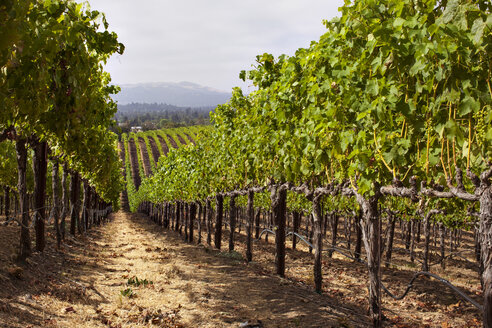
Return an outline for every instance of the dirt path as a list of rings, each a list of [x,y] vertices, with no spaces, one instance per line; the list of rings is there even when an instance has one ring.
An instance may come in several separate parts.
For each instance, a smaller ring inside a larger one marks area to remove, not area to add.
[[[223,253],[201,246],[185,244],[179,235],[162,229],[149,221],[147,216],[120,212],[113,215],[109,223],[90,232],[83,241],[72,240],[62,253],[53,252],[34,256],[30,265],[29,273],[25,272],[21,280],[10,282],[12,289],[4,288],[5,281],[0,283],[0,327],[238,327],[244,321],[261,320],[264,327],[368,327],[368,318],[352,306],[334,304],[330,297],[318,295],[304,286],[265,272],[257,263],[246,264],[237,253]],[[128,280],[134,277],[153,282],[144,286],[127,285]],[[123,296],[121,292],[126,290],[127,294],[134,293],[133,297]]]

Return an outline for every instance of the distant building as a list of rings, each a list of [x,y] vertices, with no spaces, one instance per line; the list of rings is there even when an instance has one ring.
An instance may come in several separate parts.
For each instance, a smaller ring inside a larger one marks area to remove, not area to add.
[[[135,127],[131,127],[131,132],[143,132],[143,130],[141,126],[133,126]]]

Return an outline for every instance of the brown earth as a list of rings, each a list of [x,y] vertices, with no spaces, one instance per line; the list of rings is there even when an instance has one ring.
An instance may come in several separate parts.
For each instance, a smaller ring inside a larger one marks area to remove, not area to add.
[[[179,148],[175,140],[168,134],[167,133],[167,137],[169,141],[170,142],[172,147],[176,149]]]
[[[169,148],[167,144],[163,138],[161,137],[163,136],[157,135],[157,137],[161,145],[161,146],[164,156],[167,156],[168,151],[169,153]]]
[[[178,140],[182,145],[186,145],[186,141],[184,140],[182,136],[176,133],[176,135],[178,139]]]
[[[121,173],[124,181],[126,181],[126,167],[125,154],[125,150],[123,142],[119,141],[118,144],[118,151],[120,159],[122,163]],[[122,204],[123,209],[127,211],[129,211],[128,198],[128,194],[126,189],[121,192],[120,197],[120,204]]]
[[[174,232],[167,231],[150,222],[146,216],[119,212],[112,215],[110,222],[89,232],[84,237],[70,238],[60,251],[54,251],[53,236],[48,236],[49,244],[45,253],[35,253],[24,266],[15,265],[10,259],[17,243],[18,226],[1,227],[0,298],[0,326],[8,328],[19,327],[238,327],[242,322],[260,320],[265,327],[368,327],[368,319],[355,302],[343,301],[330,295],[317,295],[301,282],[279,278],[260,262],[246,264],[238,253],[219,252],[205,246],[187,244]],[[149,283],[138,286],[130,283],[132,278]]]
[[[448,287],[432,278],[420,277],[413,284],[413,288],[403,300],[395,301],[383,292],[382,305],[384,314],[387,318],[385,326],[406,328],[417,327],[481,327],[481,314],[473,305],[463,300]],[[336,252],[329,259],[327,253],[323,253],[323,294],[331,297],[341,304],[357,304],[364,309],[369,309],[367,290],[368,275],[366,267]],[[481,289],[476,266],[473,256],[473,235],[469,232],[464,231],[461,246],[457,249],[463,254],[446,259],[444,269],[439,265],[433,265],[430,271],[446,279],[479,303],[483,303]],[[386,287],[395,295],[402,295],[415,273],[419,271],[420,264],[417,260],[412,263],[401,236],[399,227],[395,232],[393,255],[390,268],[381,267],[382,280]],[[311,288],[314,283],[312,274],[314,257],[309,253],[308,247],[302,241],[298,245],[298,250],[291,250],[291,237],[287,239],[286,276],[294,281],[301,281]],[[275,272],[274,261],[275,253],[274,236],[270,236],[268,245],[264,240],[267,235],[263,235],[263,242],[257,242],[254,247],[253,260],[266,265],[269,272]],[[243,232],[236,239],[236,250],[242,254],[246,252],[246,237]],[[438,261],[439,242],[435,245],[431,244],[432,264]],[[339,223],[338,240],[345,240],[343,218]],[[416,247],[417,258],[422,253],[423,239]],[[331,234],[325,235],[324,250],[331,241]],[[356,239],[352,232],[351,244],[353,249]],[[339,247],[346,247],[343,241]],[[448,248],[448,239],[446,239],[446,248]],[[348,250],[342,250],[346,255]],[[228,238],[227,231],[224,237]],[[361,254],[365,254],[364,248]]]
[[[188,139],[191,143],[196,144],[195,140],[189,135],[190,134],[185,133],[184,134]]]
[[[134,139],[132,138],[128,140],[129,144],[129,152],[131,168],[132,177],[134,182],[135,187],[138,191],[138,189],[141,183],[141,178],[139,172],[139,168],[137,151]]]
[[[304,243],[299,243],[297,251],[291,249],[291,240],[287,240],[285,280],[275,275],[275,255],[274,236],[254,242],[253,262],[248,264],[243,259],[245,248],[244,222],[239,219],[238,226],[242,231],[236,234],[235,252],[220,252],[208,246],[187,244],[180,235],[157,226],[144,215],[119,212],[112,215],[112,221],[89,232],[85,237],[69,238],[60,251],[55,250],[53,227],[49,225],[48,244],[44,254],[36,253],[22,266],[13,261],[18,245],[19,227],[14,224],[0,227],[0,327],[237,327],[248,320],[261,320],[264,327],[370,327],[367,311],[367,268],[337,253],[331,259],[323,253],[323,294],[314,293],[312,273],[313,258]],[[447,287],[433,279],[418,278],[410,292],[402,301],[395,301],[384,294],[382,299],[383,313],[387,318],[383,327],[447,327],[481,327],[481,315],[472,305],[464,301]],[[456,256],[446,260],[446,269],[433,265],[431,271],[447,279],[477,301],[482,302],[480,284],[471,253],[463,253],[463,258]],[[401,295],[418,267],[419,263],[411,263],[404,248],[401,231],[399,226],[395,235],[395,248],[392,263],[389,268],[382,268],[382,281],[394,294]],[[464,231],[460,251],[472,249],[474,235]],[[145,286],[128,285],[128,280],[133,277],[154,282]],[[224,230],[223,245],[227,245],[228,231]],[[431,247],[434,254],[438,252],[439,242]],[[331,238],[329,232],[325,239],[325,248]],[[343,239],[344,231],[339,229],[339,239]],[[420,254],[422,241],[415,250]],[[206,240],[205,230],[201,240]],[[345,226],[342,219],[339,227]]]
[[[140,153],[142,160],[143,165],[144,173],[146,177],[152,175],[152,171],[149,156],[144,138],[140,137],[138,137]]]
[[[159,151],[156,143],[153,137],[151,136],[146,137],[148,138],[152,153],[155,165],[156,163],[157,165],[160,156],[160,152]]]

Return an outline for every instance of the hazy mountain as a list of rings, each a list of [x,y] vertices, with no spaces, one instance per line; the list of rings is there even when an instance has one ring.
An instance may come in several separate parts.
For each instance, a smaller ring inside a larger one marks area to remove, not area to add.
[[[214,107],[219,104],[223,104],[229,100],[231,93],[214,89],[189,82],[172,83],[170,82],[162,82],[158,83],[150,83],[128,84],[120,85],[121,89],[120,93],[113,97],[119,104],[140,103],[163,103],[183,107]]]

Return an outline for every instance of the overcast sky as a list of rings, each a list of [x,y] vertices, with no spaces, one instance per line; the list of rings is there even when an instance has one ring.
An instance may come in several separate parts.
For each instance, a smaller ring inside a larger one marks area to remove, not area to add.
[[[339,16],[338,7],[343,4],[343,0],[138,0],[89,0],[92,9],[104,12],[111,29],[118,34],[120,42],[125,44],[126,49],[123,55],[116,55],[111,58],[105,69],[111,73],[114,84],[122,84],[148,82],[172,82],[189,81],[229,92],[233,86],[245,86],[238,78],[240,70],[249,70],[254,63],[256,55],[266,52],[276,55],[284,54],[293,55],[299,47],[308,47],[312,40],[318,40],[325,30],[321,20]]]

